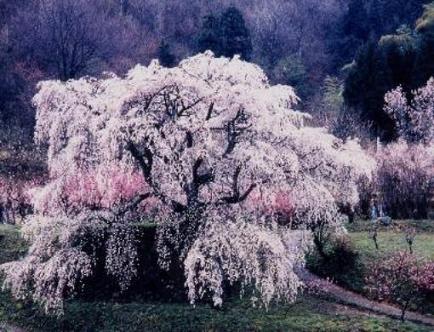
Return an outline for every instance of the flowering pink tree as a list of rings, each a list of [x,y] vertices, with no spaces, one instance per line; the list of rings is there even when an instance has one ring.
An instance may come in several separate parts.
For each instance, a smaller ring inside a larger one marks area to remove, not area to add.
[[[387,213],[398,218],[426,218],[428,206],[432,194],[430,188],[433,184],[434,174],[434,79],[431,78],[425,86],[413,91],[411,98],[407,97],[401,86],[385,94],[385,110],[395,121],[399,136],[399,140],[379,149],[376,154],[378,167],[373,190],[379,191],[382,195]]]
[[[385,95],[385,111],[390,114],[395,121],[400,136],[411,142],[419,142],[428,143],[434,141],[434,80],[432,77],[425,86],[414,91],[410,102],[401,87],[396,88]]]
[[[434,178],[434,144],[413,144],[400,140],[398,142],[392,143],[380,149],[376,154],[378,166],[375,178],[375,190],[381,192],[382,198],[386,212],[395,218],[426,218],[430,195],[430,183]]]
[[[183,269],[189,299],[192,303],[209,293],[216,305],[222,304],[223,283],[236,283],[253,290],[252,298],[267,306],[272,299],[293,300],[302,284],[296,272],[301,268],[310,232],[319,225],[334,231],[340,228],[339,204],[355,205],[358,200],[356,180],[373,169],[374,163],[354,140],[344,143],[322,129],[302,126],[307,115],[293,110],[298,99],[290,86],[271,86],[261,68],[238,59],[215,58],[210,52],[185,59],[175,68],[167,69],[153,61],[148,67],[136,66],[124,79],[110,74],[104,79],[84,78],[63,83],[56,81],[43,82],[34,100],[37,110],[36,140],[48,146],[48,162],[51,180],[46,186],[34,192],[36,214],[25,223],[24,232],[32,244],[26,259],[4,265],[5,283],[17,297],[31,294],[49,310],[62,309],[63,298],[75,295],[78,286],[94,273],[95,255],[80,239],[104,240],[106,251],[106,272],[118,279],[121,289],[127,289],[136,274],[137,248],[131,226],[154,209],[153,218],[157,225],[157,242],[160,266],[166,269]],[[127,175],[119,184],[116,177],[107,165],[113,165]],[[281,223],[283,213],[290,222]]]
[[[412,306],[420,304],[427,295],[434,290],[434,263],[424,262],[419,258],[411,254],[403,252],[399,252],[373,264],[369,270],[369,275],[366,277],[367,289],[370,295],[379,300],[384,300],[394,302],[400,305],[402,310],[401,319],[404,320],[406,311]]]
[[[80,213],[83,209],[96,210],[109,210],[115,206],[123,206],[139,195],[147,190],[147,185],[140,172],[111,163],[95,167],[91,167],[84,169],[76,169],[52,180],[47,184],[41,187],[36,187],[30,190],[33,206],[40,213],[47,215],[55,215],[60,211],[65,214],[74,216]],[[140,204],[141,211],[144,212],[145,206]]]

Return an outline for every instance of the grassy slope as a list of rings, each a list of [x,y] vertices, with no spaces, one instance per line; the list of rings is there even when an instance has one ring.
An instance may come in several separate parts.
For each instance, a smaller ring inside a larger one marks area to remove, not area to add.
[[[66,305],[66,314],[59,319],[47,317],[35,306],[29,303],[16,302],[12,300],[8,294],[3,292],[0,296],[0,322],[4,321],[25,327],[29,330],[42,331],[224,331],[408,331],[430,331],[426,327],[409,323],[401,323],[397,321],[381,317],[369,316],[363,312],[351,309],[317,297],[305,296],[291,306],[274,306],[268,311],[252,308],[247,301],[233,300],[225,304],[223,309],[217,310],[205,305],[195,307],[185,304],[151,303],[133,303],[121,304],[110,302],[93,302],[89,303],[73,301]],[[25,250],[25,243],[19,238],[17,230],[10,226],[0,225],[0,262],[4,262],[21,256]]]

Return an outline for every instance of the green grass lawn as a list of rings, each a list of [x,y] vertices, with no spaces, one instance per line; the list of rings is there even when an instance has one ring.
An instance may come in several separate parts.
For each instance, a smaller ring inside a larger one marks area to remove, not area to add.
[[[379,247],[378,252],[376,249],[373,240],[369,237],[367,232],[353,232],[349,234],[355,247],[359,253],[370,258],[374,258],[386,254],[392,253],[398,251],[405,251],[409,250],[404,234],[392,232],[379,231],[377,240]],[[434,261],[434,233],[418,233],[414,239],[413,252],[417,255]]]
[[[376,250],[374,242],[369,235],[369,231],[372,226],[371,221],[362,221],[360,220],[352,224],[347,225],[349,235],[356,250],[367,259],[375,259],[394,252],[401,251],[409,251],[408,243],[405,240],[405,234],[402,230],[403,227],[410,226],[415,229],[417,233],[414,240],[413,246],[413,250],[415,254],[429,260],[434,260],[434,220],[423,220],[419,221],[413,220],[408,220],[394,221],[392,226],[379,226],[377,242],[380,250]]]
[[[402,227],[406,227],[410,226],[420,233],[434,233],[434,220],[393,220],[393,221],[391,226],[386,226],[378,225],[380,231],[384,231],[389,232],[393,229],[396,229]],[[355,222],[346,224],[346,228],[351,232],[368,232],[372,227],[373,223],[368,220],[356,220]]]

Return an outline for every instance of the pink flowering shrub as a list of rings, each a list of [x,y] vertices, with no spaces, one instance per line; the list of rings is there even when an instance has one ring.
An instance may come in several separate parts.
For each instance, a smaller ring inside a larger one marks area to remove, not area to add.
[[[434,79],[430,78],[426,85],[414,91],[411,97],[406,96],[401,86],[385,94],[385,110],[395,121],[400,140],[380,149],[376,154],[378,165],[377,175],[372,190],[381,193],[385,206],[386,212],[397,218],[426,218],[429,202],[432,198],[432,186],[434,186]]]
[[[406,311],[410,308],[419,305],[434,288],[434,279],[433,277],[434,267],[433,263],[426,263],[416,256],[405,252],[398,252],[390,256],[383,260],[378,261],[369,267],[369,273],[365,280],[367,285],[366,288],[369,294],[377,300],[394,302],[400,305],[402,310],[402,314],[401,318],[404,319]]]
[[[274,192],[270,192],[265,198],[260,192],[254,193],[248,197],[246,201],[243,205],[248,209],[255,212],[260,215],[271,215],[276,216],[280,224],[289,224],[295,215],[295,207],[293,194],[290,192],[285,192],[277,190]]]
[[[434,295],[434,262],[430,262],[423,264],[420,268],[418,277],[416,280],[418,288],[422,290],[425,294],[429,294]]]
[[[147,191],[147,185],[141,174],[137,171],[114,164],[109,164],[99,168],[83,169],[76,169],[72,172],[52,181],[44,187],[40,188],[35,188],[32,193],[32,203],[36,210],[45,215],[56,215],[59,211],[63,211],[67,214],[77,214],[84,209],[96,210],[101,209],[110,209],[117,206],[121,206],[126,204],[140,194]],[[143,214],[146,205],[141,204]]]

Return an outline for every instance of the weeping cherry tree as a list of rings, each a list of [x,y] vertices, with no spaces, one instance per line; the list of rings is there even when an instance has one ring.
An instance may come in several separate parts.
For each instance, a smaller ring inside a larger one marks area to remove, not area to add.
[[[249,291],[253,300],[267,307],[274,300],[293,301],[303,284],[300,278],[306,247],[326,229],[333,232],[341,230],[340,206],[354,206],[358,200],[356,181],[362,176],[368,175],[375,165],[355,141],[342,142],[321,128],[308,127],[303,124],[309,116],[293,110],[298,100],[291,87],[281,85],[271,86],[260,67],[238,59],[217,58],[207,52],[184,60],[176,68],[164,68],[155,61],[146,67],[136,66],[124,78],[109,74],[100,79],[86,77],[66,82],[48,81],[40,83],[34,102],[37,109],[36,142],[48,147],[49,183],[32,191],[35,212],[23,225],[23,233],[32,245],[23,260],[4,264],[5,284],[17,298],[31,297],[51,312],[62,312],[64,300],[78,294],[82,285],[94,274],[99,257],[95,251],[96,243],[103,243],[105,272],[117,280],[121,289],[126,291],[137,274],[137,240],[131,226],[151,217],[157,225],[156,243],[160,267],[168,270],[176,268],[183,270],[189,302],[194,303],[208,295],[217,306],[223,303],[225,284],[239,284],[242,292]]]

